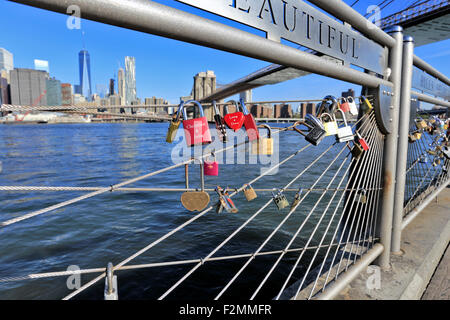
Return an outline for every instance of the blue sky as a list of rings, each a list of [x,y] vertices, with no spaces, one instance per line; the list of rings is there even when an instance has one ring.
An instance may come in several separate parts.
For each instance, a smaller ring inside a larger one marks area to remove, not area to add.
[[[137,96],[141,98],[154,96],[166,98],[173,103],[179,102],[179,97],[190,94],[193,82],[193,76],[200,71],[214,70],[219,84],[226,84],[268,65],[269,63],[207,48],[89,21],[82,20],[81,27],[85,34],[85,42],[91,58],[93,90],[96,84],[106,85],[117,71],[119,64],[123,67],[124,57],[128,55],[136,57]],[[6,1],[0,0],[0,20],[3,26],[0,38],[0,46],[13,53],[15,67],[33,68],[34,59],[49,60],[50,75],[62,81],[74,84],[78,84],[78,52],[83,48],[81,30],[68,30],[66,24],[67,16]],[[359,86],[315,75],[297,79],[275,85],[254,89],[253,100],[319,99],[328,94],[338,95],[349,88],[353,88],[358,92]],[[450,39],[437,43],[417,48],[415,53],[445,74],[450,75]],[[158,2],[253,32],[255,31],[224,19],[184,5],[172,0],[158,0]],[[386,16],[414,2],[413,0],[397,0],[382,12],[382,16]],[[369,5],[378,4],[382,1],[361,0],[353,7],[360,12],[365,14]],[[349,5],[355,0],[345,0]],[[326,93],[323,88],[330,88]]]

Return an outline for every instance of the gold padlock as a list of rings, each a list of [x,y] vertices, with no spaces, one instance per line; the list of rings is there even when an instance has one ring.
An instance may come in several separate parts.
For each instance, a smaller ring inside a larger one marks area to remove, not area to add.
[[[273,139],[271,136],[272,134],[270,126],[263,124],[264,125],[259,125],[258,128],[266,128],[268,131],[268,136],[264,138],[260,138],[259,140],[253,141],[251,146],[252,154],[255,155],[259,154],[264,155],[272,155],[273,153]]]
[[[415,121],[417,129],[426,129],[428,126],[426,121],[422,119],[420,119]]]
[[[361,102],[360,105],[364,113],[368,113],[373,110],[373,107],[369,100],[366,97],[362,96],[361,95],[360,102]]]
[[[171,143],[175,140],[176,134],[178,130],[181,123],[180,119],[181,113],[180,114],[181,109],[181,107],[178,111],[176,116],[171,120],[168,130],[166,138],[166,142]]]
[[[320,117],[323,123],[324,128],[326,132],[326,136],[330,136],[337,135],[338,131],[338,125],[335,117],[327,113],[323,113]],[[327,121],[323,119],[324,115],[326,117],[328,117],[329,121],[325,122]]]
[[[251,201],[257,198],[257,195],[255,191],[252,187],[251,185],[245,185],[243,191],[245,196],[247,200],[247,201]]]

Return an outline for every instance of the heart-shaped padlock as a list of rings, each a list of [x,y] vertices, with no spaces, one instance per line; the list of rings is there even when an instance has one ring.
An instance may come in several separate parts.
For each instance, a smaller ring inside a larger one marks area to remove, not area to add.
[[[225,108],[227,113],[224,117],[224,120],[228,127],[236,132],[236,131],[240,130],[243,125],[245,120],[245,116],[243,112],[239,111],[239,106],[237,102],[233,100],[227,102],[232,104],[233,102],[236,107],[236,112],[232,113],[228,113],[228,104]]]

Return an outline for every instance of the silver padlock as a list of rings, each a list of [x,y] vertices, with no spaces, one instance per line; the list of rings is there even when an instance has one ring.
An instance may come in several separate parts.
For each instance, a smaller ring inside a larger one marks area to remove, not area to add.
[[[342,143],[355,140],[354,139],[354,135],[351,127],[347,124],[347,120],[346,119],[345,114],[342,110],[338,109],[337,111],[341,113],[344,121],[344,127],[338,128],[337,136],[336,138],[339,143]]]
[[[272,191],[273,199],[279,210],[281,210],[289,206],[289,203],[287,199],[281,190],[274,188],[273,190],[278,192],[276,194]]]

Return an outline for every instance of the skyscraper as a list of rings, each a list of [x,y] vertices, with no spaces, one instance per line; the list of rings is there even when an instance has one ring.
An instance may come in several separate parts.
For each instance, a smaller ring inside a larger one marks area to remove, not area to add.
[[[40,71],[29,69],[24,69],[16,68],[10,72],[11,84],[10,83],[11,97],[11,103],[16,105],[29,106],[47,106],[47,80],[49,77],[48,73],[44,71]]]
[[[62,90],[61,83],[60,81],[55,79],[56,78],[46,79],[46,84],[47,92],[46,90],[47,105],[50,106],[60,106],[62,103]]]
[[[13,54],[3,48],[0,48],[0,71],[4,69],[5,70],[9,72],[13,70],[14,68],[13,58]]]
[[[136,58],[127,56],[126,58],[125,56],[125,90],[126,88],[125,97],[125,101],[126,105],[130,105],[134,102],[136,101],[136,82],[135,63],[135,59]]]
[[[79,54],[79,68],[80,84],[78,88],[80,92],[76,92],[80,94],[81,94],[89,101],[91,97],[92,93],[91,70],[90,65],[90,56],[87,50],[82,50]]]
[[[125,83],[125,73],[123,69],[124,68],[119,68],[118,73],[118,81],[117,85],[118,89],[118,94],[120,98],[120,104],[123,105],[125,104],[125,94],[126,90]]]

